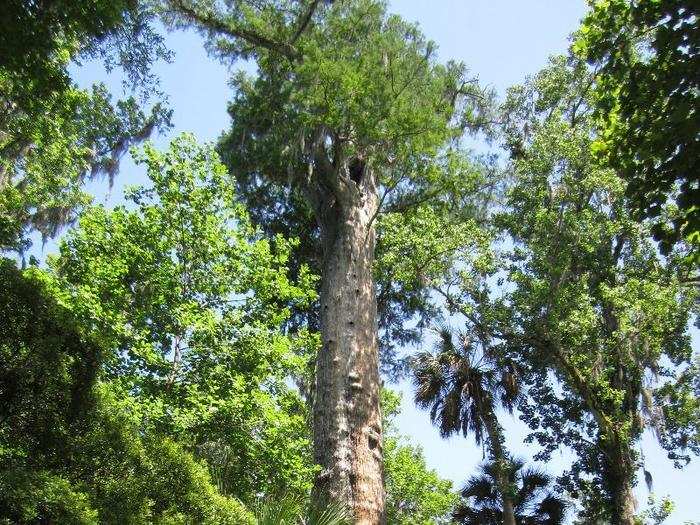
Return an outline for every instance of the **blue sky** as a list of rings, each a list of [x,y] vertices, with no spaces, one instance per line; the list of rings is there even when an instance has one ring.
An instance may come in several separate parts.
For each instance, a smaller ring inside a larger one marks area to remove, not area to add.
[[[421,25],[425,33],[439,45],[441,60],[454,59],[464,61],[481,82],[494,88],[502,95],[508,86],[519,82],[545,65],[549,56],[566,51],[568,36],[576,27],[585,10],[585,0],[392,0],[392,10]],[[192,131],[202,141],[214,140],[229,125],[225,106],[232,94],[227,82],[231,74],[226,67],[207,57],[199,36],[190,32],[178,32],[168,36],[168,46],[175,51],[175,63],[158,65],[156,72],[174,110],[174,130],[169,136],[156,138],[156,144],[164,145],[172,135],[184,131]],[[472,472],[483,456],[472,440],[458,439],[442,440],[430,425],[427,414],[417,411],[412,403],[410,384],[400,384],[397,388],[404,393],[403,412],[398,421],[400,432],[411,435],[412,442],[422,446],[429,465],[459,486]],[[696,502],[700,477],[700,465],[697,461],[682,471],[675,470],[651,437],[647,435],[643,442],[648,470],[652,471],[658,495],[671,494],[678,508],[667,524],[681,524],[689,520],[700,520]],[[110,191],[102,181],[89,187],[98,202],[114,204],[122,200],[124,185],[143,182],[143,175],[127,160],[114,186]],[[516,419],[504,415],[503,419],[508,435],[509,446],[514,453],[529,459],[534,451],[523,444],[526,428]],[[82,86],[98,80],[105,80],[117,95],[121,92],[120,80],[105,75],[99,66],[87,65],[75,73]],[[568,455],[564,451],[543,467],[555,474],[566,466]],[[637,496],[642,505],[646,500],[646,490],[640,487]],[[55,243],[51,242],[45,248],[44,255],[54,249]]]

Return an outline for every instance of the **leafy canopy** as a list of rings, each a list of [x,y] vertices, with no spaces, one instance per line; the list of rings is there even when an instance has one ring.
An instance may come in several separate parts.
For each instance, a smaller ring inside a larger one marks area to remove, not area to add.
[[[353,169],[357,176],[366,168],[378,182],[379,207],[375,223],[379,230],[379,252],[385,239],[390,239],[403,213],[429,200],[453,201],[473,190],[476,170],[456,146],[465,129],[477,128],[485,123],[490,94],[468,78],[463,64],[437,62],[435,45],[424,37],[416,26],[387,13],[384,2],[360,0],[319,7],[307,29],[295,41],[293,59],[273,47],[249,47],[258,67],[256,76],[235,75],[233,83],[237,93],[229,108],[233,124],[218,146],[223,159],[238,182],[240,192],[253,218],[268,234],[284,233],[300,237],[301,243],[294,256],[320,268],[322,249],[318,220],[335,199],[342,203],[342,195],[352,184]],[[385,349],[415,339],[415,333],[405,329],[403,321],[426,308],[425,292],[415,277],[405,288],[386,270],[378,269],[380,321]],[[266,35],[275,34],[289,4],[283,2],[266,2],[255,12],[256,27]],[[193,15],[189,19],[210,30],[212,47],[225,56],[236,56],[233,49],[246,48],[239,38],[231,40],[230,35]],[[314,311],[297,316],[298,322],[318,325]],[[384,230],[381,215],[395,212],[396,218]],[[385,365],[396,364],[390,352],[385,353]],[[232,18],[220,12],[222,23],[231,24]],[[416,220],[406,224],[420,226]]]
[[[505,105],[507,138],[513,157],[514,183],[508,194],[507,209],[497,220],[513,247],[507,251],[504,270],[513,287],[495,307],[504,326],[499,332],[517,359],[523,359],[531,371],[530,401],[521,407],[546,457],[562,444],[573,447],[580,458],[566,484],[571,491],[584,490],[594,500],[588,508],[603,512],[609,503],[595,499],[616,490],[622,482],[634,480],[637,464],[635,448],[645,427],[653,428],[672,459],[678,460],[698,451],[696,409],[667,393],[690,382],[686,375],[694,373],[688,326],[696,290],[683,284],[687,272],[676,252],[663,259],[657,252],[647,226],[636,222],[625,206],[625,184],[613,170],[593,157],[591,145],[596,139],[590,87],[592,79],[583,64],[560,57],[527,83],[512,89]],[[587,473],[593,477],[591,486],[582,481]],[[685,418],[678,418],[678,411],[688,411]],[[552,371],[562,388],[552,382]]]
[[[312,275],[303,271],[297,283],[289,280],[285,266],[292,243],[278,236],[273,242],[260,238],[235,198],[232,184],[212,147],[199,147],[190,135],[175,138],[167,152],[159,152],[149,144],[136,155],[137,163],[145,165],[152,187],[133,188],[128,195],[131,206],[122,205],[110,211],[98,206],[90,209],[81,217],[80,227],[70,232],[61,246],[59,256],[50,261],[62,284],[65,301],[108,351],[105,361],[105,376],[138,410],[139,425],[173,437],[209,461],[214,475],[224,491],[252,501],[259,490],[273,495],[275,491],[304,492],[315,469],[309,464],[306,408],[287,381],[315,350],[316,339],[302,331],[293,339],[282,334],[279,327],[289,314],[287,304],[303,305],[314,298]]]
[[[700,79],[697,73],[700,63],[700,36],[698,3],[685,0],[655,1],[607,0],[590,2],[591,10],[585,18],[574,45],[575,51],[596,67],[594,104],[601,133],[592,147],[614,166],[626,182],[626,191],[636,218],[649,218],[654,224],[652,230],[664,253],[668,253],[675,242],[688,242],[692,265],[698,263],[700,240],[700,188],[698,184],[700,115],[697,110],[700,103]]]
[[[72,312],[56,301],[57,284],[51,275],[35,268],[20,273],[11,260],[3,259],[0,265],[0,276],[4,286],[0,299],[0,356],[5,364],[0,375],[0,523],[54,522],[78,524],[165,523],[189,522],[238,525],[248,522],[249,518],[243,506],[234,499],[223,497],[211,482],[207,470],[184,449],[165,436],[142,431],[133,416],[138,407],[115,395],[112,385],[101,381],[101,368],[106,352],[77,321]]]
[[[122,155],[131,144],[141,141],[157,129],[169,126],[170,113],[158,102],[147,112],[133,96],[113,104],[104,84],[97,84],[90,90],[78,89],[68,73],[69,66],[82,59],[102,57],[109,68],[120,67],[126,74],[131,88],[146,93],[155,90],[156,80],[149,70],[155,60],[169,57],[160,36],[151,27],[153,15],[142,3],[129,1],[39,1],[11,0],[5,3],[0,24],[0,47],[4,50],[0,62],[0,250],[26,251],[31,244],[29,236],[36,229],[45,238],[55,235],[59,227],[72,222],[78,210],[90,201],[90,196],[81,189],[86,180],[105,173],[112,182]]]

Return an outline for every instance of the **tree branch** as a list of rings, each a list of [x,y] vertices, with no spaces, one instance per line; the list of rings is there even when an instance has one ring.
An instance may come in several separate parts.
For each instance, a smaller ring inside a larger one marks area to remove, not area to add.
[[[298,60],[302,57],[297,50],[290,44],[285,42],[278,42],[258,33],[245,28],[232,26],[210,12],[201,12],[189,5],[183,0],[168,0],[174,9],[192,21],[206,29],[220,33],[230,37],[243,40],[257,47],[261,47],[282,55],[292,60]]]
[[[295,44],[298,39],[304,32],[307,28],[311,20],[313,15],[317,8],[321,0],[313,0],[306,13],[303,18],[302,18],[298,28],[295,33],[290,42],[291,45]]]

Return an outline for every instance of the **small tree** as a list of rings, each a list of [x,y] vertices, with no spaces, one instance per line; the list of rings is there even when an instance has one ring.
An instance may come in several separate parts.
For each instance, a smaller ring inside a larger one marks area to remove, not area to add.
[[[151,184],[130,190],[127,198],[134,207],[120,206],[112,210],[94,206],[82,215],[79,226],[68,234],[57,257],[49,261],[60,279],[68,303],[86,327],[99,338],[105,351],[105,376],[126,400],[137,405],[141,429],[172,437],[208,461],[221,491],[251,502],[261,491],[270,496],[283,493],[301,494],[309,490],[313,475],[306,409],[298,395],[285,383],[288,376],[295,372],[316,343],[315,337],[298,333],[294,339],[283,334],[280,328],[288,314],[286,303],[305,304],[314,299],[313,277],[304,271],[296,283],[288,279],[286,264],[292,242],[279,237],[272,244],[252,227],[243,208],[235,202],[234,186],[212,147],[199,146],[191,135],[177,137],[164,153],[149,145],[135,155],[138,164],[144,165]]]
[[[524,462],[514,459],[505,468],[509,482],[514,487],[513,504],[515,523],[523,525],[563,525],[566,516],[567,502],[551,490],[553,481],[550,476],[535,468],[525,466]],[[454,521],[462,525],[498,525],[505,522],[505,515],[500,494],[498,478],[498,467],[491,462],[480,466],[480,472],[468,480],[461,492],[462,501],[458,505],[453,514]]]
[[[384,459],[387,493],[387,521],[392,525],[445,525],[450,522],[450,516],[458,496],[453,489],[451,481],[441,478],[436,471],[428,467],[422,449],[412,444],[409,436],[400,435],[394,420],[400,414],[401,395],[385,388],[382,392],[382,406],[385,433],[384,448]]]
[[[635,512],[633,489],[639,458],[635,449],[645,427],[653,427],[670,457],[677,460],[689,452],[697,453],[698,404],[686,396],[696,374],[687,328],[696,290],[683,284],[688,275],[676,252],[663,259],[653,244],[648,227],[637,223],[625,208],[625,184],[609,166],[597,162],[591,151],[596,136],[590,102],[592,79],[584,64],[559,56],[532,80],[511,90],[505,106],[506,136],[513,160],[514,183],[509,193],[506,211],[497,219],[513,245],[508,255],[506,272],[514,287],[500,303],[506,327],[498,334],[527,364],[531,402],[521,407],[537,438],[545,447],[543,458],[563,443],[574,447],[580,458],[567,481],[567,487],[584,498],[588,520],[609,519],[614,523],[633,524]],[[552,382],[552,371],[563,387],[560,391]]]

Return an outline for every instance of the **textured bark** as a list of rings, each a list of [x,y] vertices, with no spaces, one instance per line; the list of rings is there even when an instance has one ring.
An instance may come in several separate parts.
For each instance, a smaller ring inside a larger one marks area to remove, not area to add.
[[[611,517],[611,525],[634,525],[638,522],[635,519],[636,501],[633,493],[636,462],[631,444],[637,439],[641,433],[637,404],[641,391],[641,383],[637,374],[628,374],[625,366],[619,362],[612,384],[615,389],[624,392],[625,396],[621,408],[622,416],[619,420],[627,423],[626,428],[621,424],[615,426],[605,435],[604,444],[605,458],[603,464],[603,477],[606,481],[608,494],[610,499]]]
[[[635,519],[635,499],[633,493],[633,488],[628,479],[623,479],[615,494],[613,519],[612,520],[613,525],[634,525],[638,522]]]
[[[372,220],[378,204],[376,184],[368,172],[354,176],[340,177],[343,186],[334,189],[332,198],[321,199],[316,208],[322,236],[324,256],[320,297],[320,315],[322,346],[317,359],[314,410],[314,460],[323,468],[315,483],[314,500],[338,502],[348,506],[354,514],[355,522],[362,525],[380,525],[385,523],[382,454],[381,417],[379,403],[380,380],[378,366],[377,311],[375,287],[372,276],[375,238]]]
[[[611,525],[635,525],[635,510],[636,504],[633,492],[634,462],[629,449],[624,443],[614,441],[606,446],[606,460],[603,466],[603,477],[606,481],[608,495],[610,499]]]
[[[496,482],[498,483],[503,507],[503,525],[516,525],[513,501],[511,495],[511,488],[506,472],[503,471],[503,467],[507,464],[509,458],[503,446],[503,437],[501,428],[498,423],[494,413],[490,412],[485,415],[485,424],[489,439],[492,456],[495,466]]]

